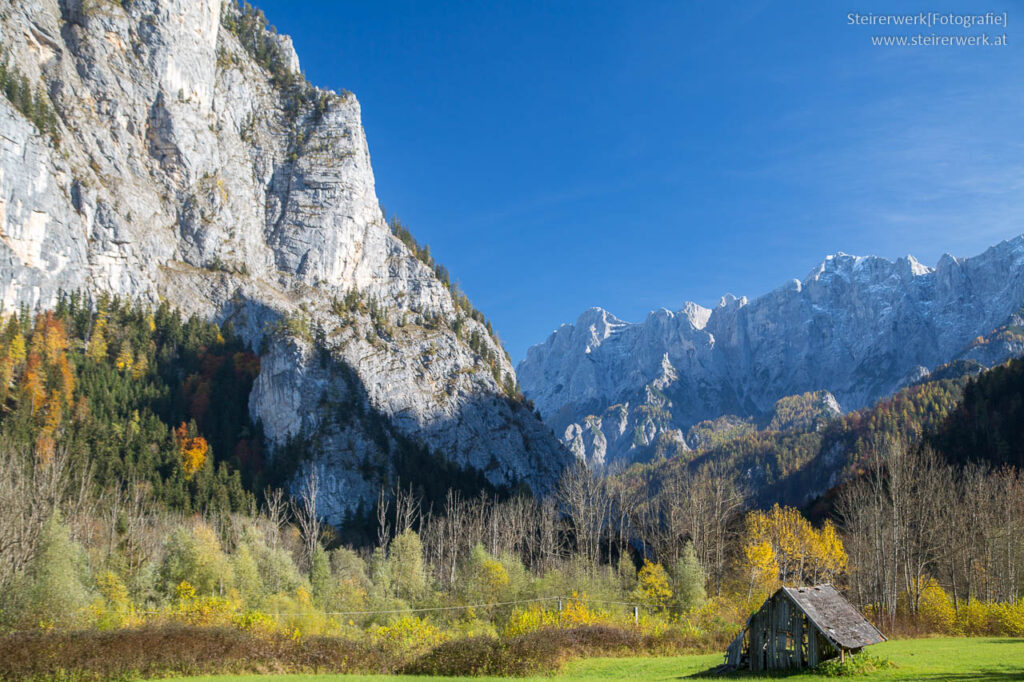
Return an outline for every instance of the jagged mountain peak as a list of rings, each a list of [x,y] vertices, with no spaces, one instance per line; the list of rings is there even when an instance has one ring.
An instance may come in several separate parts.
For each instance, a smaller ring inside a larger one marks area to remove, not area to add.
[[[845,276],[877,277],[883,277],[893,273],[914,276],[926,275],[932,272],[933,268],[921,264],[913,255],[909,254],[894,261],[883,257],[873,255],[865,256],[856,256],[841,251],[825,257],[821,263],[809,273],[803,283],[814,281],[828,274],[839,273]]]
[[[743,296],[738,298],[729,292],[721,297],[715,309],[731,309],[740,308],[748,304],[747,296]]]
[[[804,279],[803,286],[832,277],[840,277],[851,280],[874,281],[881,281],[897,272],[895,262],[879,256],[857,256],[838,252],[827,257]]]
[[[612,328],[617,325],[624,323],[615,316],[615,315],[600,307],[592,307],[581,313],[576,322],[576,326],[586,327],[593,326]]]
[[[699,305],[693,302],[687,301],[680,310],[679,313],[687,318],[692,325],[697,329],[702,329],[706,326],[707,322],[710,317],[712,310]]]
[[[910,254],[896,261],[897,266],[903,276],[916,277],[930,274],[935,271],[933,268],[920,263],[913,255]]]

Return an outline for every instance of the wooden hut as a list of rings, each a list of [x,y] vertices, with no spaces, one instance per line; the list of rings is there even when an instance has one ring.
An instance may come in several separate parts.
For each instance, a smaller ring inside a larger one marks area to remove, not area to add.
[[[858,652],[865,646],[885,641],[886,637],[831,585],[824,584],[812,587],[782,588],[764,602],[761,608],[748,619],[743,630],[731,643],[726,654],[725,669],[748,668],[752,671],[812,667],[826,659]]]

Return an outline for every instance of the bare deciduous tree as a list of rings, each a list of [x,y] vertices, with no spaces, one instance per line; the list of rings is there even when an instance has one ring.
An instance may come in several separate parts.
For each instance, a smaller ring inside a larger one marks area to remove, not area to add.
[[[410,483],[407,489],[402,489],[400,482],[396,484],[393,495],[395,507],[394,522],[394,536],[398,536],[415,526],[420,516],[421,510],[421,496],[415,493]]]
[[[425,535],[424,543],[432,557],[439,578],[449,587],[455,585],[457,566],[466,548],[467,505],[459,496],[457,491],[449,490],[446,495],[442,515],[431,520]]]
[[[314,467],[310,467],[304,478],[298,499],[292,501],[292,513],[298,526],[303,543],[303,558],[306,570],[311,566],[313,557],[320,544],[323,528],[323,521],[318,512],[319,482],[319,471]]]
[[[65,500],[69,487],[66,450],[58,449],[47,461],[37,462],[32,453],[3,445],[0,449],[0,590],[7,589],[16,574],[24,568],[32,558],[40,531],[45,523]]]
[[[390,500],[383,487],[379,491],[376,509],[377,527],[377,546],[385,553],[390,542],[392,527],[388,515]]]
[[[288,503],[281,488],[274,488],[266,487],[264,494],[264,514],[272,529],[271,538],[272,545],[276,547],[279,540],[281,530],[283,529],[288,520]]]
[[[610,501],[607,491],[606,481],[597,473],[588,468],[585,463],[578,462],[566,469],[558,484],[557,497],[572,527],[579,554],[591,565],[596,566],[600,557],[600,544],[607,520],[610,506]]]
[[[852,590],[861,603],[874,605],[877,611],[895,619],[901,595],[907,595],[907,609],[913,614],[919,609],[922,590],[931,578],[941,579],[952,593],[955,609],[964,601],[974,598],[1012,600],[1019,598],[1021,561],[1024,550],[1024,492],[1019,473],[1011,468],[994,472],[976,463],[959,470],[941,461],[928,447],[914,447],[900,439],[884,438],[873,443],[868,472],[845,486],[836,502],[850,564],[849,577]]]

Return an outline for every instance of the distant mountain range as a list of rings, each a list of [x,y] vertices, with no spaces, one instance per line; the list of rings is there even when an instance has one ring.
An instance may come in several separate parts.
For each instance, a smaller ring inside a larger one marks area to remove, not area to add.
[[[642,461],[660,453],[668,455],[696,447],[702,434],[735,427],[736,419],[718,419],[729,415],[759,426],[784,425],[785,398],[810,393],[819,410],[837,412],[859,409],[929,376],[933,369],[956,360],[971,360],[987,368],[1024,352],[1024,235],[969,258],[942,257],[934,268],[922,265],[911,256],[896,260],[838,254],[828,257],[802,280],[795,279],[752,301],[726,294],[713,310],[688,302],[679,311],[655,310],[641,323],[628,323],[599,308],[587,309],[574,324],[563,325],[544,342],[529,349],[517,372],[521,387],[556,433],[576,455],[598,465]]]

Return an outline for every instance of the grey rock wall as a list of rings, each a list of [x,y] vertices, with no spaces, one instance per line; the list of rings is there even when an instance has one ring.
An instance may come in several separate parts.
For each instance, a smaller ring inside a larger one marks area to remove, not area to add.
[[[76,0],[41,0],[0,6],[0,41],[9,61],[47,93],[60,119],[61,142],[54,144],[0,96],[0,302],[5,310],[52,305],[61,289],[105,292],[154,303],[164,299],[190,313],[232,322],[254,347],[267,349],[249,406],[273,443],[318,431],[315,463],[331,481],[320,503],[333,520],[375,495],[379,481],[364,480],[358,466],[370,455],[387,458],[357,427],[333,427],[323,414],[326,394],[336,403],[356,394],[392,428],[452,461],[481,468],[494,484],[524,483],[541,492],[551,486],[570,456],[527,407],[503,394],[501,383],[516,381],[513,366],[482,324],[458,310],[447,287],[393,235],[381,215],[358,101],[352,94],[306,88],[298,108],[223,24],[221,0],[135,0],[130,3]],[[379,311],[372,320],[365,305],[344,311],[333,303],[351,291]],[[300,65],[288,37],[274,36],[289,71],[297,73]],[[466,340],[476,331],[499,365],[496,374]],[[322,369],[324,353],[355,373],[346,380]]]

